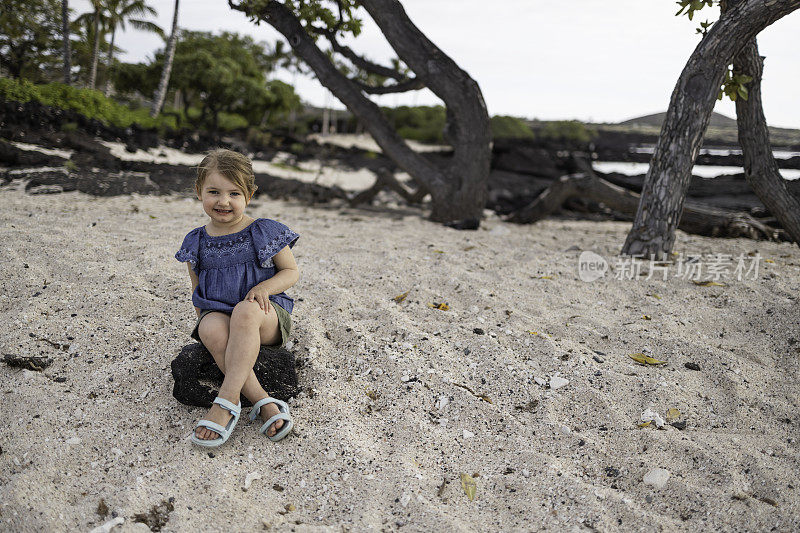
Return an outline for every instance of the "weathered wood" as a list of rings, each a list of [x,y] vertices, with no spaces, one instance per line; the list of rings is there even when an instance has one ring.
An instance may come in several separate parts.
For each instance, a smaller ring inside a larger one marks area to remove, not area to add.
[[[577,198],[600,203],[613,210],[623,214],[634,215],[640,204],[640,195],[624,188],[613,184],[596,176],[588,163],[580,162],[578,166],[583,172],[560,177],[531,203],[505,217],[505,221],[517,223],[532,223],[542,219],[556,211],[568,200]],[[724,210],[686,200],[679,222],[679,228],[688,233],[718,237],[744,237],[775,240],[779,239],[779,231],[754,218],[748,213]]]
[[[358,193],[348,201],[349,205],[353,207],[361,204],[370,203],[381,190],[388,189],[392,190],[396,192],[409,203],[416,204],[420,203],[429,192],[420,184],[416,190],[409,190],[397,180],[391,171],[384,167],[377,170],[375,183],[367,189]]]
[[[14,354],[3,354],[3,362],[12,367],[24,368],[35,371],[41,371],[52,364],[53,360],[51,357],[45,356],[22,356]]]
[[[625,242],[621,253],[627,255],[653,257],[662,260],[670,255],[675,239],[674,233],[679,223],[694,161],[698,153],[726,70],[736,54],[764,28],[784,16],[800,8],[800,0],[747,0],[724,13],[703,38],[690,57],[677,82],[645,181],[643,192],[632,227]]]

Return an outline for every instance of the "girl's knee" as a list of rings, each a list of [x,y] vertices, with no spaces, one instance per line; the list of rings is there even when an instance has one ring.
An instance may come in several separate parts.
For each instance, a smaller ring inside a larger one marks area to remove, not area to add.
[[[237,323],[240,324],[242,323],[257,324],[262,320],[266,313],[261,308],[257,302],[253,301],[242,301],[235,305],[231,315],[231,324]]]
[[[229,334],[227,324],[223,321],[203,318],[198,327],[198,335],[203,343],[210,352],[224,352],[228,342]]]

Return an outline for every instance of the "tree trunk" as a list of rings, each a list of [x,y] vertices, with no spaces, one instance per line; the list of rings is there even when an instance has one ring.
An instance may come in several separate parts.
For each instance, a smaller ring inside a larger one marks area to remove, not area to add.
[[[440,169],[412,150],[389,123],[377,105],[364,95],[358,86],[339,72],[324,53],[319,49],[295,16],[280,2],[272,1],[250,14],[266,21],[286,37],[296,54],[312,68],[321,84],[330,90],[362,123],[385,153],[431,193],[433,206],[430,219],[460,227],[477,227],[486,201],[490,155],[490,135],[488,114],[479,88],[473,80],[419,31],[408,18],[397,0],[374,0],[362,2],[399,56],[410,66],[432,91],[442,98],[448,108],[453,107],[459,120],[459,125],[453,161],[447,168]],[[238,10],[246,10],[230,1],[231,7]]]
[[[506,216],[505,221],[516,223],[533,223],[544,218],[559,209],[568,200],[573,199],[588,200],[600,203],[613,210],[628,215],[634,215],[640,203],[640,195],[597,177],[587,165],[581,165],[584,172],[558,178],[530,204]],[[688,201],[684,205],[678,228],[686,232],[699,235],[719,237],[744,237],[759,239],[777,240],[780,232],[753,218],[747,213],[730,211]]]
[[[398,0],[362,0],[362,5],[375,21],[398,56],[413,70],[418,78],[445,103],[448,115],[451,119],[448,123],[448,130],[454,150],[453,159],[445,169],[446,183],[444,187],[433,187],[421,180],[430,191],[433,201],[431,219],[439,222],[474,221],[475,228],[482,216],[488,193],[487,185],[491,156],[491,133],[487,108],[478,84],[449,57],[425,36],[410,20]]]
[[[108,55],[106,71],[106,77],[104,89],[104,94],[107,98],[109,96],[111,87],[111,71],[113,63],[113,59],[115,40],[116,28],[116,24],[112,29],[112,33]]]
[[[63,52],[63,76],[65,84],[70,85],[71,83],[71,60],[69,24],[69,13],[68,0],[62,0],[62,30]]]
[[[621,253],[634,256],[654,257],[658,260],[665,260],[671,252],[691,175],[691,170],[700,147],[727,67],[741,48],[767,26],[800,7],[800,0],[747,0],[722,15],[701,41],[690,57],[675,87],[648,172],[634,222]]]
[[[164,101],[166,97],[177,41],[178,31],[178,22],[179,0],[175,0],[174,12],[171,32],[165,53],[165,60],[159,85],[156,93],[154,99],[150,114],[151,117],[156,117],[160,112]]]
[[[94,43],[92,57],[92,63],[90,73],[89,85],[90,90],[95,88],[99,51],[100,38],[99,33],[100,23],[99,25],[100,13],[96,7],[94,19]]]
[[[737,97],[736,104],[739,142],[742,149],[744,160],[745,176],[752,189],[769,211],[779,222],[796,244],[800,245],[800,202],[789,192],[772,153],[767,123],[762,108],[760,84],[763,70],[763,60],[759,55],[756,40],[752,39],[734,59],[734,73],[745,74],[753,78],[747,86],[749,92],[747,100]]]

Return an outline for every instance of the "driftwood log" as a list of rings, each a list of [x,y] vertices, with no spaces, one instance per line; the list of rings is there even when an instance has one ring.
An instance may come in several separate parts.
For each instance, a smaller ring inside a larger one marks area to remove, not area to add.
[[[563,176],[556,180],[531,203],[505,217],[505,221],[517,223],[532,223],[542,219],[561,208],[564,203],[572,198],[593,201],[603,204],[613,210],[633,217],[637,211],[640,200],[640,195],[596,176],[587,162],[579,160],[575,162],[582,172]],[[773,228],[754,218],[749,213],[725,210],[686,200],[678,228],[689,233],[717,237],[746,237],[757,239],[777,240],[785,233],[781,230]]]
[[[171,362],[171,369],[174,380],[173,396],[180,402],[187,405],[210,408],[224,377],[210,353],[200,342],[183,346],[178,356]],[[298,383],[295,367],[295,357],[291,352],[283,348],[273,348],[262,345],[254,367],[255,374],[260,384],[272,397],[285,401],[299,393]],[[252,406],[251,402],[242,396],[242,406]]]
[[[419,204],[428,193],[427,189],[419,183],[416,191],[409,190],[395,178],[393,173],[383,166],[376,171],[376,181],[372,186],[358,193],[349,200],[349,206],[354,207],[361,204],[370,203],[381,190],[388,189],[396,192],[407,201],[412,204]]]

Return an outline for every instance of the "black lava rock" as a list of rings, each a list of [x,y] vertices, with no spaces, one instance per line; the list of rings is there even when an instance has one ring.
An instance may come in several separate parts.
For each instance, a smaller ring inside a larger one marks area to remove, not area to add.
[[[210,408],[214,399],[217,395],[217,388],[222,383],[224,376],[217,366],[210,352],[200,343],[193,343],[183,347],[178,355],[171,363],[172,375],[175,381],[173,395],[178,401],[186,405]],[[264,389],[273,397],[285,401],[299,393],[298,383],[295,367],[295,358],[293,353],[283,348],[275,348],[262,345],[254,367],[255,375]],[[251,402],[242,396],[242,406],[252,406]],[[210,382],[213,387],[201,382]]]

